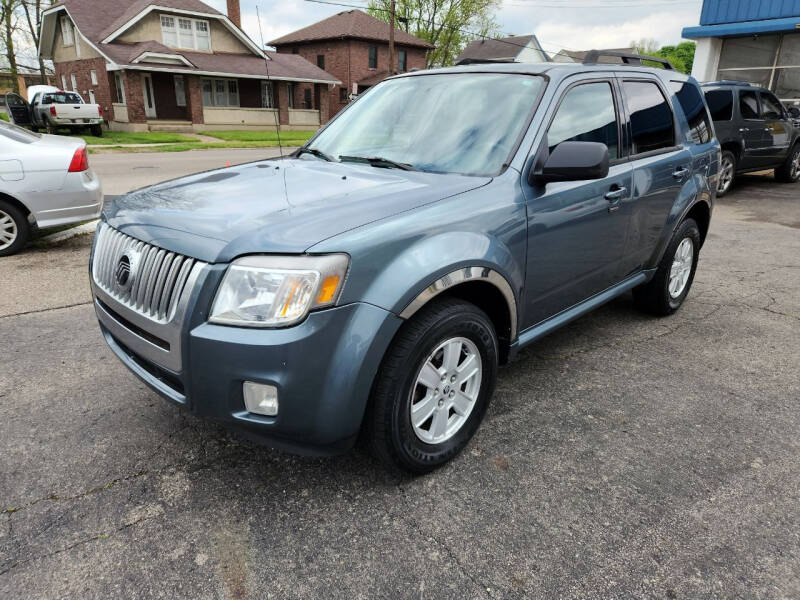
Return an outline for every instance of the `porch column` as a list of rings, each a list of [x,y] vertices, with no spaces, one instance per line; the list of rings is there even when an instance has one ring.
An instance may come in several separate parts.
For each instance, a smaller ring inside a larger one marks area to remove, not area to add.
[[[328,88],[328,84],[315,84],[315,106],[319,112],[320,125],[324,125],[329,119],[329,113],[330,105]]]
[[[289,125],[288,100],[288,87],[286,82],[282,81],[275,82],[275,87],[277,91],[277,97],[279,116],[279,123],[282,125]]]
[[[187,115],[193,124],[204,124],[203,104],[201,81],[200,77],[194,76],[186,76],[186,103]]]
[[[139,73],[134,71],[124,71],[124,87],[129,123],[147,123],[147,118],[145,112],[142,79]]]

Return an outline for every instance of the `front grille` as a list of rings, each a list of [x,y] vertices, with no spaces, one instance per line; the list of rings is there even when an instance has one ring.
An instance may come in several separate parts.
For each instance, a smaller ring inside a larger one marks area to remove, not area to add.
[[[166,323],[171,320],[193,268],[199,261],[146,243],[119,232],[102,222],[97,231],[92,270],[95,284],[121,304],[157,322]]]

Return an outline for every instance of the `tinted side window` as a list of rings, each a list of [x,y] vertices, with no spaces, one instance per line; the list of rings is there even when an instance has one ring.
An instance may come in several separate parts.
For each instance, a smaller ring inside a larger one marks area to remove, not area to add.
[[[710,119],[703,100],[703,96],[696,85],[688,82],[670,82],[689,125],[689,132],[688,137],[693,143],[702,144],[709,142],[712,139]]]
[[[779,101],[773,95],[763,92],[761,94],[761,116],[765,119],[779,119],[783,118],[783,109]]]
[[[624,81],[623,86],[630,115],[633,141],[633,155],[675,146],[675,140],[673,113],[666,99],[660,89],[655,83],[639,81]]]
[[[729,90],[714,90],[704,93],[713,121],[728,121],[732,119],[733,103],[733,93]]]
[[[759,119],[759,112],[756,92],[752,91],[741,91],[740,96],[739,105],[742,118],[747,119]]]
[[[610,83],[600,82],[579,85],[569,90],[564,97],[559,107],[548,132],[548,145],[551,151],[560,143],[566,141],[584,141],[605,143],[609,149],[609,157],[613,159],[618,157],[618,128],[613,93]]]

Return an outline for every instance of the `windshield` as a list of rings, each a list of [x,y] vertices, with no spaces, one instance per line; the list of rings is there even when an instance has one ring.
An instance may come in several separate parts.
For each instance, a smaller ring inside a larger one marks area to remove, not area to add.
[[[41,138],[41,134],[30,131],[10,123],[0,120],[0,136],[18,142],[29,144]]]
[[[499,173],[508,159],[531,115],[544,84],[544,79],[539,76],[500,73],[456,73],[405,77],[386,81],[372,89],[318,135],[308,147],[337,160],[353,160],[357,157],[383,159],[370,164],[386,166],[396,163],[425,171],[457,173],[471,175],[493,175]]]
[[[57,93],[53,93],[45,94],[42,101],[42,104],[82,104],[83,100],[78,94],[69,92],[59,92]]]

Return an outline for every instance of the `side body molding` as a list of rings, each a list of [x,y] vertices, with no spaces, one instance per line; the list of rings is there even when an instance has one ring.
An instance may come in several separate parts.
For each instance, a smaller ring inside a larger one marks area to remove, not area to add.
[[[505,278],[497,272],[487,267],[475,266],[468,266],[449,273],[438,279],[417,295],[399,315],[402,319],[408,319],[435,297],[453,286],[469,281],[485,281],[495,286],[502,294],[508,306],[510,317],[511,340],[516,339],[517,331],[517,308],[513,290]]]

